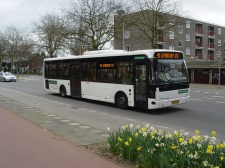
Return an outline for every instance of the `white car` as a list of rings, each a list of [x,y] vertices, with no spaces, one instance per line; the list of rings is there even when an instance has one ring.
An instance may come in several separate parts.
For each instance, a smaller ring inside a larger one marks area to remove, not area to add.
[[[0,72],[0,81],[6,81],[4,82],[8,81],[11,81],[16,82],[16,76],[9,72]]]

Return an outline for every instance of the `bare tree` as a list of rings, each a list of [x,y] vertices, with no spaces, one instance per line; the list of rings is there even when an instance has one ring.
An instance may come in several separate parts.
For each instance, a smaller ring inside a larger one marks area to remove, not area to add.
[[[0,32],[0,64],[1,64],[6,56],[6,55],[7,49],[6,51],[7,47],[7,41],[5,36],[6,35]]]
[[[40,18],[39,22],[34,23],[34,31],[40,33],[37,33],[39,39],[36,44],[37,45],[42,49],[44,49],[48,54],[50,58],[55,57],[56,57],[59,51],[65,49],[67,40],[65,39],[65,35],[68,28],[67,27],[67,23],[65,19],[56,14],[48,14]]]
[[[9,26],[11,27],[7,27],[5,31],[5,36],[7,43],[6,41],[7,45],[6,52],[6,56],[11,59],[11,65],[10,70],[13,71],[11,70],[15,69],[14,64],[14,59],[17,57],[20,50],[20,47],[23,41],[23,35],[22,30],[19,29],[13,26]]]
[[[71,25],[69,33],[71,37],[75,39],[76,43],[81,46],[81,51],[89,49],[90,50],[95,50],[102,49],[104,45],[111,40],[114,36],[114,25],[113,20],[115,13],[116,15],[117,10],[121,9],[122,4],[117,2],[116,0],[83,0],[75,1],[69,0],[68,6],[64,7],[67,16],[70,20]]]
[[[182,25],[184,24],[184,20],[182,16],[184,15],[184,11],[182,9],[182,4],[180,0],[138,0],[140,1],[133,0],[134,13],[128,15],[122,16],[126,18],[123,21],[127,24],[132,25],[141,32],[142,32],[137,38],[148,41],[152,49],[158,48],[157,44],[161,37],[162,38],[164,37],[162,36],[170,31],[167,31],[178,25]]]

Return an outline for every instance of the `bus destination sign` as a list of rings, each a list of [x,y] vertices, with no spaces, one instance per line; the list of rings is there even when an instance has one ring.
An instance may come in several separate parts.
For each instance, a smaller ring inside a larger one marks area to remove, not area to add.
[[[102,64],[100,62],[99,67],[100,68],[114,68],[115,66],[115,64],[106,64],[108,63]]]
[[[182,59],[182,54],[180,53],[166,52],[158,52],[156,55],[157,59]]]

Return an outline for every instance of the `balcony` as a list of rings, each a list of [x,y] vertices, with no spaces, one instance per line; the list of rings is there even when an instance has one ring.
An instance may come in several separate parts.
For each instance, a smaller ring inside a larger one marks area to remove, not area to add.
[[[214,51],[215,50],[214,45],[215,44],[208,44],[208,50],[210,50]]]
[[[204,35],[202,29],[197,29],[196,32],[196,36],[203,37]]]
[[[214,40],[215,36],[214,32],[210,31],[209,33],[208,31],[208,38],[213,38]]]
[[[203,44],[201,42],[197,42],[196,41],[195,46],[197,49],[202,49],[203,48]]]

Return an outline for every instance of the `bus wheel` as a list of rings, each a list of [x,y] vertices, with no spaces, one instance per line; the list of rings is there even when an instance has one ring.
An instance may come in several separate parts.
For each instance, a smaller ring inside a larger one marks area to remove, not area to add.
[[[66,97],[66,90],[65,86],[61,86],[60,89],[60,94],[62,97]]]
[[[122,109],[126,109],[128,105],[128,101],[127,96],[123,93],[119,93],[116,98],[116,104],[118,107]]]

